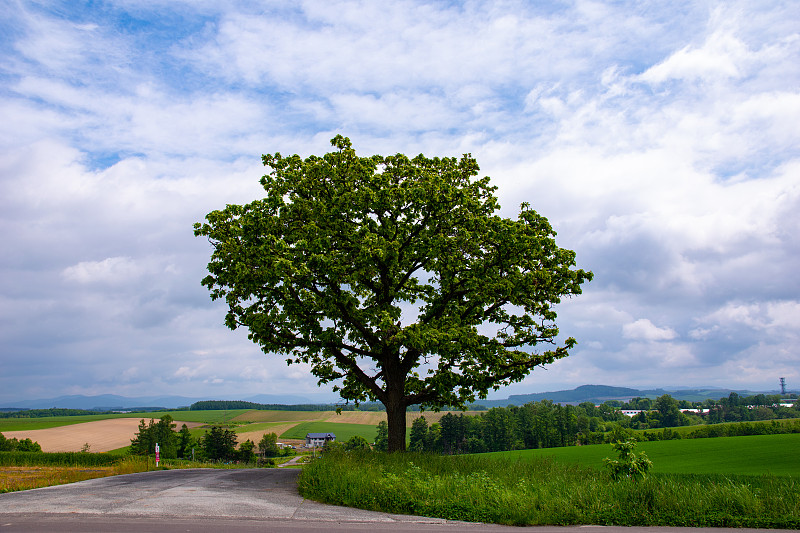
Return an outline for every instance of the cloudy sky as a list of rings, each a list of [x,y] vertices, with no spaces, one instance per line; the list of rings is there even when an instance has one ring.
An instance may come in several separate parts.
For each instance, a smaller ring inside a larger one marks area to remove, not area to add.
[[[350,137],[360,155],[396,153],[457,156],[470,151],[497,186],[504,216],[515,217],[523,200],[552,221],[561,246],[576,250],[578,265],[596,273],[583,295],[558,306],[560,331],[580,341],[572,355],[491,396],[571,388],[588,383],[638,387],[705,386],[774,390],[784,375],[790,388],[800,388],[800,16],[795,1],[411,1],[298,1],[114,0],[89,2],[0,0],[0,233],[0,402],[73,394],[176,395],[234,398],[263,393],[321,394],[307,368],[285,365],[283,357],[263,355],[245,336],[223,327],[224,308],[213,302],[200,284],[211,249],[206,241],[193,237],[192,224],[226,203],[244,203],[260,197],[261,153],[323,154],[337,132]]]

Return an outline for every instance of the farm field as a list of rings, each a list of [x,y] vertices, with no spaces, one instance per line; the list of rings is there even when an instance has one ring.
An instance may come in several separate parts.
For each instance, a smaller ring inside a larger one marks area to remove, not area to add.
[[[45,429],[96,421],[114,419],[134,419],[138,421],[142,419],[149,421],[151,418],[157,420],[168,413],[173,419],[179,419],[184,422],[211,423],[221,423],[231,421],[249,410],[222,410],[218,411],[170,411],[150,412],[112,413],[93,415],[65,416],[33,418],[0,418],[0,433]]]
[[[746,475],[772,474],[782,476],[800,476],[800,455],[796,454],[800,446],[800,434],[767,435],[645,442],[637,443],[637,451],[644,451],[653,462],[652,473],[668,473]],[[489,453],[480,455],[501,458],[517,458],[524,461],[549,456],[560,462],[569,462],[602,469],[604,457],[617,458],[609,444]]]
[[[137,431],[140,420],[158,419],[165,414],[177,419],[178,428],[185,422],[196,438],[204,432],[200,427],[206,424],[231,424],[241,443],[248,439],[257,443],[265,433],[275,433],[284,440],[303,440],[307,432],[331,432],[337,434],[337,440],[344,441],[355,435],[360,435],[372,442],[375,436],[377,423],[387,418],[384,412],[370,411],[344,411],[338,414],[334,411],[284,411],[236,410],[211,410],[207,411],[172,411],[137,413],[118,413],[93,415],[28,418],[0,419],[0,432],[8,438],[29,438],[40,443],[44,451],[79,451],[87,442],[93,452],[117,450],[128,446]],[[406,421],[408,428],[421,413],[431,425],[437,422],[448,412],[408,412]],[[464,414],[474,415],[479,412],[468,412]],[[457,415],[462,412],[452,412]]]
[[[130,440],[135,436],[141,418],[112,418],[48,428],[17,431],[6,431],[2,432],[7,439],[16,438],[20,440],[30,438],[40,444],[43,452],[70,452],[79,451],[88,443],[92,452],[105,452],[130,445]],[[197,422],[186,422],[187,426],[194,427],[201,425]],[[185,422],[177,422],[179,427]]]

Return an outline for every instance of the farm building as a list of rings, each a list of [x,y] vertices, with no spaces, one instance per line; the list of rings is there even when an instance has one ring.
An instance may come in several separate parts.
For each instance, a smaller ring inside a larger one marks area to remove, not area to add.
[[[325,442],[337,440],[335,434],[331,433],[308,433],[305,438],[305,447],[319,447],[324,446]]]

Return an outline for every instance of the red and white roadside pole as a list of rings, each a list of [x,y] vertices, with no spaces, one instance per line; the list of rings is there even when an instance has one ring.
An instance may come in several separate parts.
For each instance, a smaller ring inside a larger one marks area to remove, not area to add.
[[[155,448],[155,455],[156,467],[160,466],[159,465],[160,455],[160,448],[158,443],[156,443]]]

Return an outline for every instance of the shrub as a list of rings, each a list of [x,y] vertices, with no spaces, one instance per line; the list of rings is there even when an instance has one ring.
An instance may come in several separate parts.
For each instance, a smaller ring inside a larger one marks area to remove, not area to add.
[[[618,453],[618,459],[614,460],[607,457],[603,460],[610,473],[612,478],[617,481],[624,478],[629,478],[635,480],[643,480],[652,466],[652,463],[644,452],[637,454],[633,451],[637,443],[630,441],[617,441],[611,445]]]

